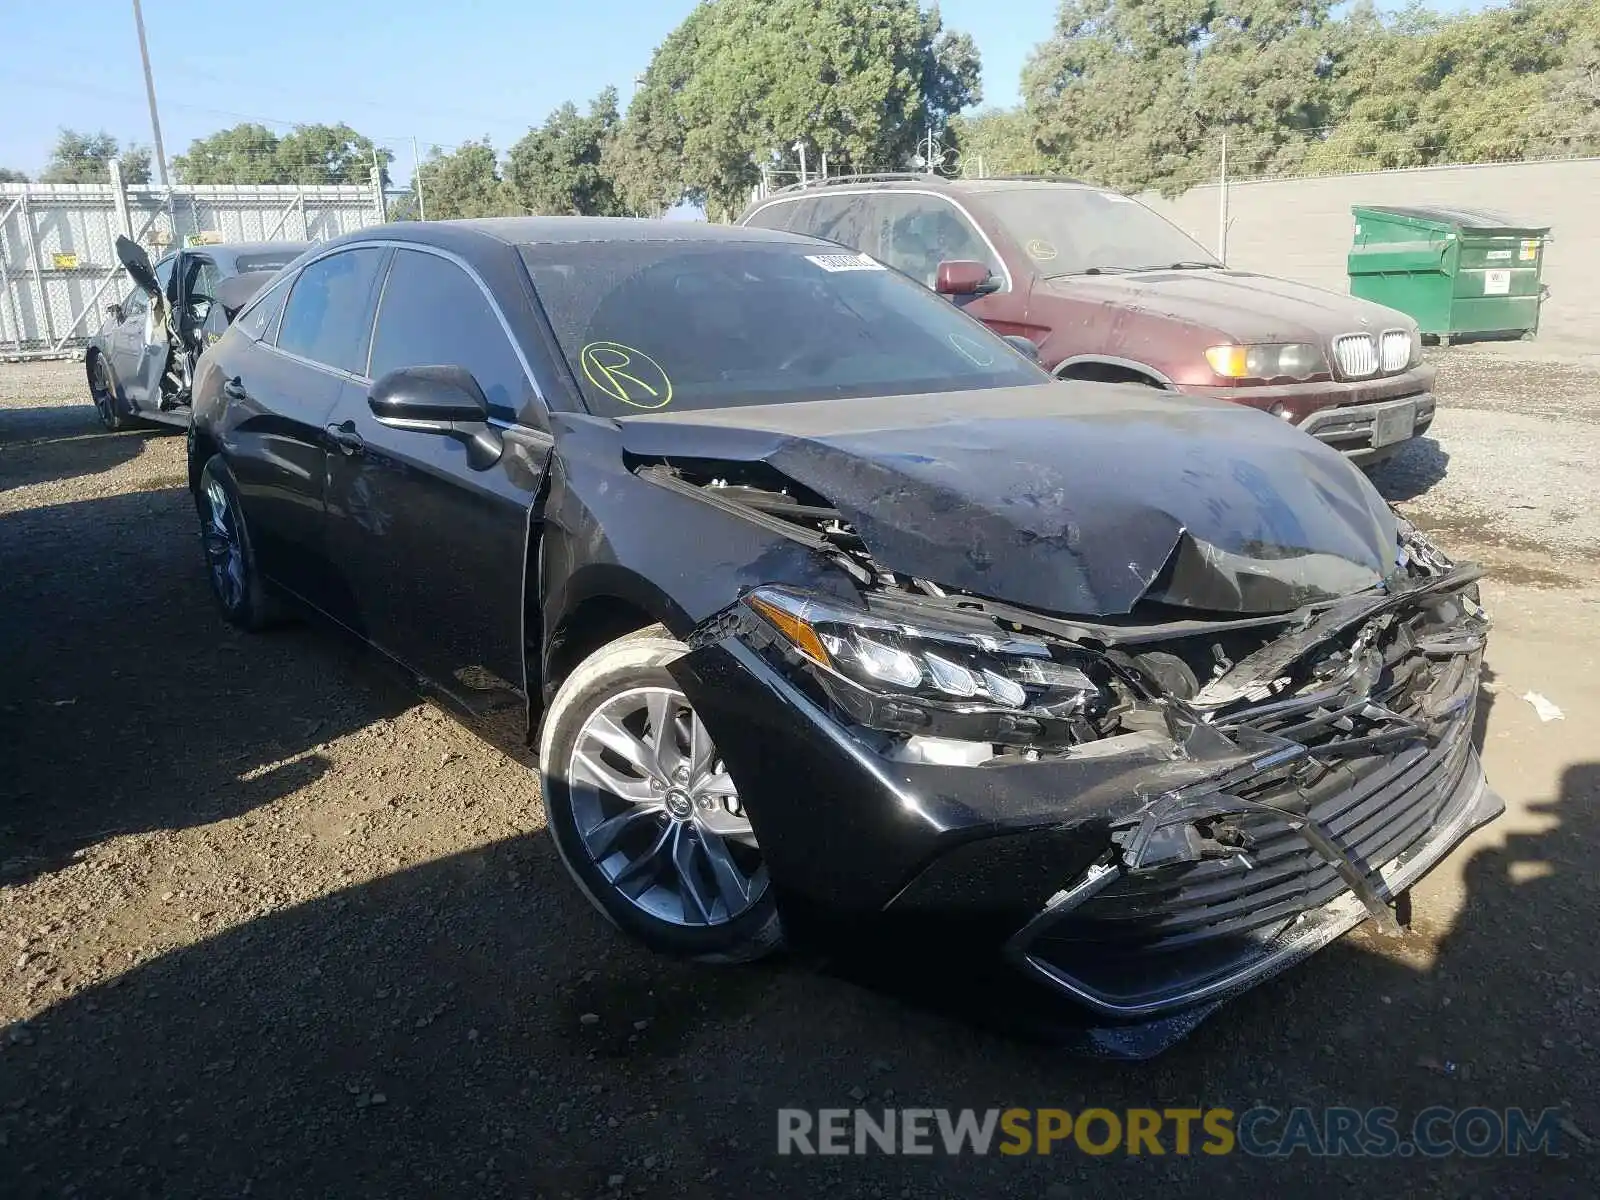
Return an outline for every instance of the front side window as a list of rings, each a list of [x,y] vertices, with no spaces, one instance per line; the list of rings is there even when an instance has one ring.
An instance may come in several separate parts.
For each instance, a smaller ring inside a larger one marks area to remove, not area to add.
[[[294,281],[279,326],[276,345],[281,350],[330,367],[355,374],[364,374],[369,332],[371,328],[373,287],[387,252],[383,248],[369,247],[334,253],[303,268]]]
[[[771,403],[1029,385],[1049,380],[1045,372],[958,309],[861,253],[824,245],[685,240],[569,243],[522,247],[522,254],[589,411],[606,416]]]
[[[191,302],[213,299],[215,295],[215,287],[220,278],[217,266],[208,260],[196,259],[188,284],[188,297]]]
[[[931,288],[936,284],[939,264],[944,261],[963,260],[983,262],[997,275],[1004,270],[970,221],[950,202],[940,197],[903,193],[884,193],[877,198],[882,260]]]
[[[525,372],[503,327],[478,284],[458,265],[435,254],[397,249],[382,295],[374,333],[369,373],[374,380],[398,368],[432,365],[456,365],[471,371],[492,408],[507,416],[519,412],[529,391]]]
[[[171,286],[175,267],[178,260],[176,255],[168,255],[157,262],[153,269],[161,294],[170,298],[173,294]]]

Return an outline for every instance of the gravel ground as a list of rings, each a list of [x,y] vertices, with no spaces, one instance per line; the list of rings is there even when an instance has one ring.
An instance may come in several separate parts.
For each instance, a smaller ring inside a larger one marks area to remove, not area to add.
[[[1499,622],[1483,706],[1484,757],[1510,811],[1415,889],[1409,935],[1392,943],[1362,931],[1221,1011],[1179,1048],[1146,1065],[1087,1062],[960,1022],[805,962],[721,971],[659,961],[620,939],[585,906],[554,858],[529,767],[491,750],[331,634],[303,625],[257,638],[233,634],[210,610],[182,482],[183,438],[165,432],[97,433],[76,363],[0,368],[0,953],[0,1196],[35,1196],[900,1196],[1172,1195],[1212,1188],[1284,1193],[1594,1196],[1600,1177],[1589,1139],[1600,1134],[1600,963],[1592,946],[1600,830],[1600,660],[1596,505],[1578,488],[1596,436],[1600,376],[1546,363],[1525,372],[1450,351],[1435,447],[1418,446],[1380,473],[1381,486],[1464,555],[1483,555],[1494,569],[1486,594]],[[798,1160],[774,1154],[777,1107],[1245,1107],[1271,1105],[1560,1107],[1567,1130],[1567,1159],[1265,1159],[1163,1156]],[[1562,706],[1566,719],[1542,723],[1522,695],[1535,690]]]

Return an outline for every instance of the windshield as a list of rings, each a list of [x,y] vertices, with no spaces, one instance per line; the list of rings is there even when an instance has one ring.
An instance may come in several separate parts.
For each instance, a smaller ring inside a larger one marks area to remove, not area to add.
[[[1037,384],[1049,379],[1041,369],[951,304],[866,256],[837,247],[727,241],[630,241],[527,245],[521,251],[556,336],[591,413],[621,417],[645,410],[688,410],[835,398],[892,395]]]
[[[985,199],[989,209],[1028,256],[1038,273],[1045,278],[1103,270],[1219,265],[1213,255],[1172,224],[1134,200],[1114,192],[1079,187],[1051,186],[990,193]]]

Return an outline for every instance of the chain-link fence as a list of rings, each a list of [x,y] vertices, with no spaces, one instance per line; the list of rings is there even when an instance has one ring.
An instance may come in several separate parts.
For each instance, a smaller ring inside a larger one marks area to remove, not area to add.
[[[288,240],[321,241],[384,220],[381,186],[212,185],[122,186],[114,171],[112,183],[76,184],[0,183],[0,358],[45,357],[75,352],[101,327],[106,305],[122,298],[129,285],[115,254],[115,238],[123,233],[145,246],[153,258],[182,245],[225,242]]]

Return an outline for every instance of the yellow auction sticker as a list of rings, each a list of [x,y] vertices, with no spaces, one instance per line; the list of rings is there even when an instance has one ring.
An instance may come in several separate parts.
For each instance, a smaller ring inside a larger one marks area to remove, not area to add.
[[[635,348],[611,341],[597,341],[586,344],[579,354],[585,376],[595,388],[623,403],[644,409],[662,409],[672,401],[673,389],[669,376],[656,360]]]

